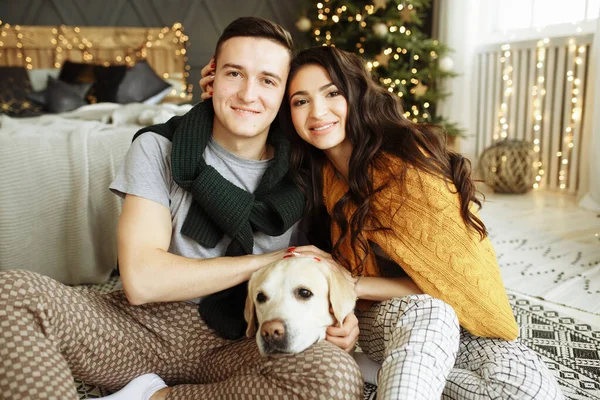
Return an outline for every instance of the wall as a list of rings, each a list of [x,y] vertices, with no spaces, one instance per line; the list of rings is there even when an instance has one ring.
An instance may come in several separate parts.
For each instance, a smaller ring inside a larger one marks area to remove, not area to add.
[[[482,2],[478,0],[453,0],[451,5],[441,0],[438,12],[439,29],[437,37],[455,51],[451,56],[454,61],[454,71],[461,75],[449,81],[446,87],[452,94],[438,107],[441,113],[455,121],[466,130],[467,137],[460,141],[459,151],[476,163],[481,144],[477,139],[478,135],[489,133],[490,129],[480,132],[478,122],[481,118],[482,106],[479,101],[477,89],[477,71],[476,67],[477,53],[492,43],[499,48],[506,42],[517,42],[524,38],[531,38],[537,32],[537,39],[549,37],[550,41],[565,36],[580,38],[587,33],[594,34],[596,39],[591,49],[587,43],[588,59],[589,63],[585,77],[588,82],[585,92],[586,99],[583,114],[582,140],[580,144],[579,164],[581,168],[581,173],[570,193],[576,192],[579,199],[588,193],[584,205],[591,209],[600,210],[600,162],[597,155],[600,144],[600,130],[598,124],[597,102],[594,97],[600,87],[597,83],[600,70],[597,61],[600,27],[600,19],[576,24],[569,24],[570,31],[563,26],[548,26],[540,31],[520,33],[516,37],[505,35],[504,40],[491,34],[491,25],[494,20],[496,7],[502,7],[493,2]],[[596,23],[595,32],[589,28]],[[553,115],[559,121],[562,115]],[[501,94],[494,98],[500,102]],[[560,127],[556,122],[554,126]]]
[[[446,90],[453,94],[438,104],[438,112],[443,116],[456,123],[464,130],[466,137],[461,139],[458,144],[458,150],[475,164],[476,160],[476,125],[473,116],[479,106],[475,102],[476,98],[472,94],[474,90],[473,81],[473,60],[475,56],[476,43],[480,33],[480,28],[478,19],[480,4],[479,0],[456,0],[451,4],[443,1],[439,1],[438,18],[438,29],[436,36],[441,42],[449,46],[454,51],[449,55],[453,61],[453,71],[460,75],[443,83]]]
[[[200,77],[200,71],[213,54],[216,42],[223,29],[233,20],[242,16],[261,16],[279,23],[290,31],[295,38],[299,38],[300,34],[296,29],[294,24],[298,17],[299,2],[294,0],[71,0],[0,0],[0,18],[4,23],[27,25],[58,25],[62,24],[74,26],[130,26],[153,27],[171,26],[176,22],[182,23],[189,38],[187,53],[190,72],[189,83],[194,84],[194,99],[199,100],[200,90],[197,83]]]

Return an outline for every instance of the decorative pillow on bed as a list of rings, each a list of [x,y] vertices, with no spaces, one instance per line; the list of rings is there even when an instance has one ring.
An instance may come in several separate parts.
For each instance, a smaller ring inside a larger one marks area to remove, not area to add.
[[[81,63],[77,63],[69,61],[65,61],[62,66],[59,78],[62,81],[69,83],[91,83],[92,87],[87,95],[87,99],[90,103],[105,102],[116,102],[117,93],[119,86],[125,75],[127,68],[125,65],[113,65],[109,66]]]
[[[37,68],[35,69],[27,70],[27,71],[31,85],[33,91],[40,92],[46,89],[47,85],[48,75],[58,79],[60,72],[60,68]]]
[[[0,67],[0,114],[6,114],[13,117],[24,117],[37,115],[41,113],[41,108],[38,104],[31,102],[26,95],[32,91],[27,71],[24,67]]]
[[[42,90],[40,91],[32,91],[26,94],[26,98],[31,101],[43,107],[46,103],[45,94],[46,94],[46,90]]]
[[[57,113],[70,111],[87,104],[86,95],[90,90],[93,84],[92,83],[78,84],[70,84],[49,76],[48,79],[48,84],[45,93],[45,108],[52,113]]]
[[[45,89],[40,91],[33,91],[28,93],[26,97],[30,100],[42,106],[48,106],[48,99],[49,99],[57,104],[51,104],[50,107],[45,107],[46,109],[50,108],[56,110],[51,112],[56,112],[71,111],[69,110],[62,110],[65,106],[63,97],[74,98],[72,94],[76,94],[78,98],[82,100],[87,104],[86,96],[92,85],[91,83],[77,84],[72,84],[60,81],[59,83],[56,83],[57,79],[50,75],[46,77]],[[65,95],[65,89],[71,89],[67,91]]]
[[[170,86],[169,87],[155,95],[143,101],[143,104],[150,105],[157,105],[161,103],[171,92],[173,88],[174,87]]]
[[[135,102],[142,102],[162,92],[171,87],[171,84],[162,79],[152,68],[146,61],[139,61],[132,67],[128,69],[118,88],[116,99],[117,102],[123,104]]]

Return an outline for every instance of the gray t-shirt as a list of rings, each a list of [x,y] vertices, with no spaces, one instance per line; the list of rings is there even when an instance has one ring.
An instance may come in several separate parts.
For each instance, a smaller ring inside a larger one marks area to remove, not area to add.
[[[192,201],[192,195],[176,184],[171,175],[171,153],[172,143],[168,139],[153,132],[147,132],[138,137],[131,146],[109,189],[121,197],[130,194],[151,200],[169,208],[172,218],[172,236],[168,252],[190,258],[211,258],[223,256],[232,239],[225,235],[215,248],[204,247],[194,240],[180,233],[183,224]],[[212,166],[226,179],[237,186],[251,193],[255,191],[265,171],[272,160],[257,161],[240,158],[226,150],[211,138],[204,152],[204,158],[207,164]],[[261,254],[278,250],[299,243],[298,222],[281,236],[272,237],[261,232],[255,232],[253,254]]]

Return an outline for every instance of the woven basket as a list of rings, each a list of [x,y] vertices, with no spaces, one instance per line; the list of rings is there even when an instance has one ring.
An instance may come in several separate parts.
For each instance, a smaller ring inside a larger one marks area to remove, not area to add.
[[[532,144],[526,141],[511,139],[505,139],[494,144],[485,150],[481,155],[479,161],[479,168],[484,182],[496,192],[501,193],[525,193],[531,190],[535,181],[536,171],[534,167],[535,155]]]

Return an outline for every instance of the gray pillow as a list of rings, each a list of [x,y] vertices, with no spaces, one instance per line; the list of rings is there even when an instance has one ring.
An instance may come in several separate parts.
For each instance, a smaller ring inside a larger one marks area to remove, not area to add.
[[[128,69],[117,90],[116,99],[118,103],[123,104],[137,102],[141,103],[166,89],[172,86],[160,77],[156,73],[146,61],[143,60],[138,62],[132,67]]]
[[[46,104],[45,94],[46,90],[44,90],[40,91],[30,92],[26,94],[26,98],[31,101],[43,106]]]
[[[93,83],[70,84],[49,76],[48,79],[48,84],[45,93],[45,106],[46,110],[52,113],[58,113],[70,111],[89,103],[85,99],[87,93],[93,85]]]

